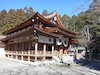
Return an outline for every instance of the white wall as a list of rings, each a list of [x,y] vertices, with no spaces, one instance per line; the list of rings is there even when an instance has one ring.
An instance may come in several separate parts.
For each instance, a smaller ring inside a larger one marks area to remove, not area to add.
[[[0,57],[4,57],[5,55],[5,49],[4,48],[0,48]]]
[[[38,42],[43,43],[53,44],[54,43],[54,39],[49,37],[39,35],[39,37]],[[51,41],[50,42],[50,40],[51,40]]]

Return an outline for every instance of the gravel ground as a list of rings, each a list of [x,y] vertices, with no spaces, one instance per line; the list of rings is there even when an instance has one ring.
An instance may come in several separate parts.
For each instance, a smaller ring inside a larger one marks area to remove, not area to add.
[[[64,65],[52,64],[48,64],[36,65],[32,65],[24,64],[10,60],[2,58],[0,58],[0,75],[100,75],[100,62],[95,61],[92,63],[81,64],[77,64],[73,66],[69,67]]]

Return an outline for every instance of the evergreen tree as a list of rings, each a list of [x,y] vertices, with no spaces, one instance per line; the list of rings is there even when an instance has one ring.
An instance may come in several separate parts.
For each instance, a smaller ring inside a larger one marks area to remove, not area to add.
[[[68,15],[64,14],[61,18],[62,23],[67,29],[69,24],[70,18]]]
[[[35,11],[34,13],[32,7],[31,8],[30,6],[28,10],[26,6],[23,11],[23,9],[19,9],[15,10],[12,9],[7,12],[6,10],[2,10],[0,13],[0,34],[3,34],[1,33],[11,28],[11,27],[15,27],[14,26],[19,24],[25,21],[34,15]]]
[[[0,27],[4,26],[5,24],[5,20],[7,16],[7,11],[6,10],[2,10],[0,13]]]
[[[30,6],[28,10],[26,6],[24,9],[26,17],[27,17],[27,19],[31,17],[36,13],[34,11],[33,13],[33,8],[31,7]]]

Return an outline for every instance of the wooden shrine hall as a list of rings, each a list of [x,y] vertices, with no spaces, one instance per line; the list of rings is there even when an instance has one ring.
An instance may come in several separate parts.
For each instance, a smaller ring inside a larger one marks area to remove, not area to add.
[[[76,41],[73,39],[77,39],[76,34],[77,36],[77,34],[65,28],[62,24],[59,18],[57,13],[55,12],[57,11],[55,11],[51,13],[50,14],[46,13],[46,9],[41,16],[38,12],[33,15],[35,16],[33,16],[29,19],[22,23],[8,30],[3,33],[4,35],[8,35],[7,36],[6,38],[2,40],[5,44],[6,45],[5,49],[6,53],[5,55],[10,58],[22,60],[31,61],[36,62],[34,61],[39,61],[52,60],[52,56],[54,56],[67,55],[68,53],[68,48],[70,48],[72,43]]]

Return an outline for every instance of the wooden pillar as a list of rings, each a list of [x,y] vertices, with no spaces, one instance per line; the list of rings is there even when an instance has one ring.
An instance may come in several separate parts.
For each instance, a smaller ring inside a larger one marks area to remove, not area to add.
[[[52,55],[54,55],[54,45],[52,45]]]
[[[31,45],[31,41],[29,39],[28,50],[30,51],[31,46],[29,45]]]
[[[44,58],[43,56],[43,61],[45,61],[46,55],[45,57],[46,53],[46,44],[44,44],[43,50]]]
[[[76,47],[75,56],[76,60],[78,57],[78,49]]]
[[[10,45],[8,45],[8,49],[7,53],[9,53],[10,47]],[[9,59],[9,54],[7,55],[8,57]]]
[[[64,54],[68,55],[67,54],[67,49],[64,49]]]
[[[18,41],[16,44],[16,59],[18,59],[18,55],[17,57],[18,51],[17,53],[18,49]]]
[[[29,54],[30,56],[30,51],[28,51],[28,61],[30,61],[30,57]]]
[[[63,45],[61,45],[60,48],[60,55],[64,54],[63,53]]]
[[[37,55],[38,43],[35,43],[35,63],[37,60]]]
[[[13,44],[11,44],[12,48],[11,46],[11,50],[10,54],[11,52],[10,58],[13,58],[13,54],[12,56],[13,50]]]
[[[8,53],[8,57],[9,59],[9,55]]]
[[[30,55],[29,57],[30,53],[30,41],[29,39],[28,50],[28,61],[30,61]]]
[[[21,53],[22,55],[21,56],[21,60],[23,60],[23,49]]]
[[[72,45],[70,43],[69,48],[72,48]]]
[[[23,56],[24,52],[23,54],[24,48],[24,39],[22,42],[22,54],[21,52],[22,56],[21,54],[21,60],[23,60]]]
[[[60,49],[60,54],[63,54],[63,49]]]
[[[18,59],[17,53],[18,54],[16,50],[16,59]]]

